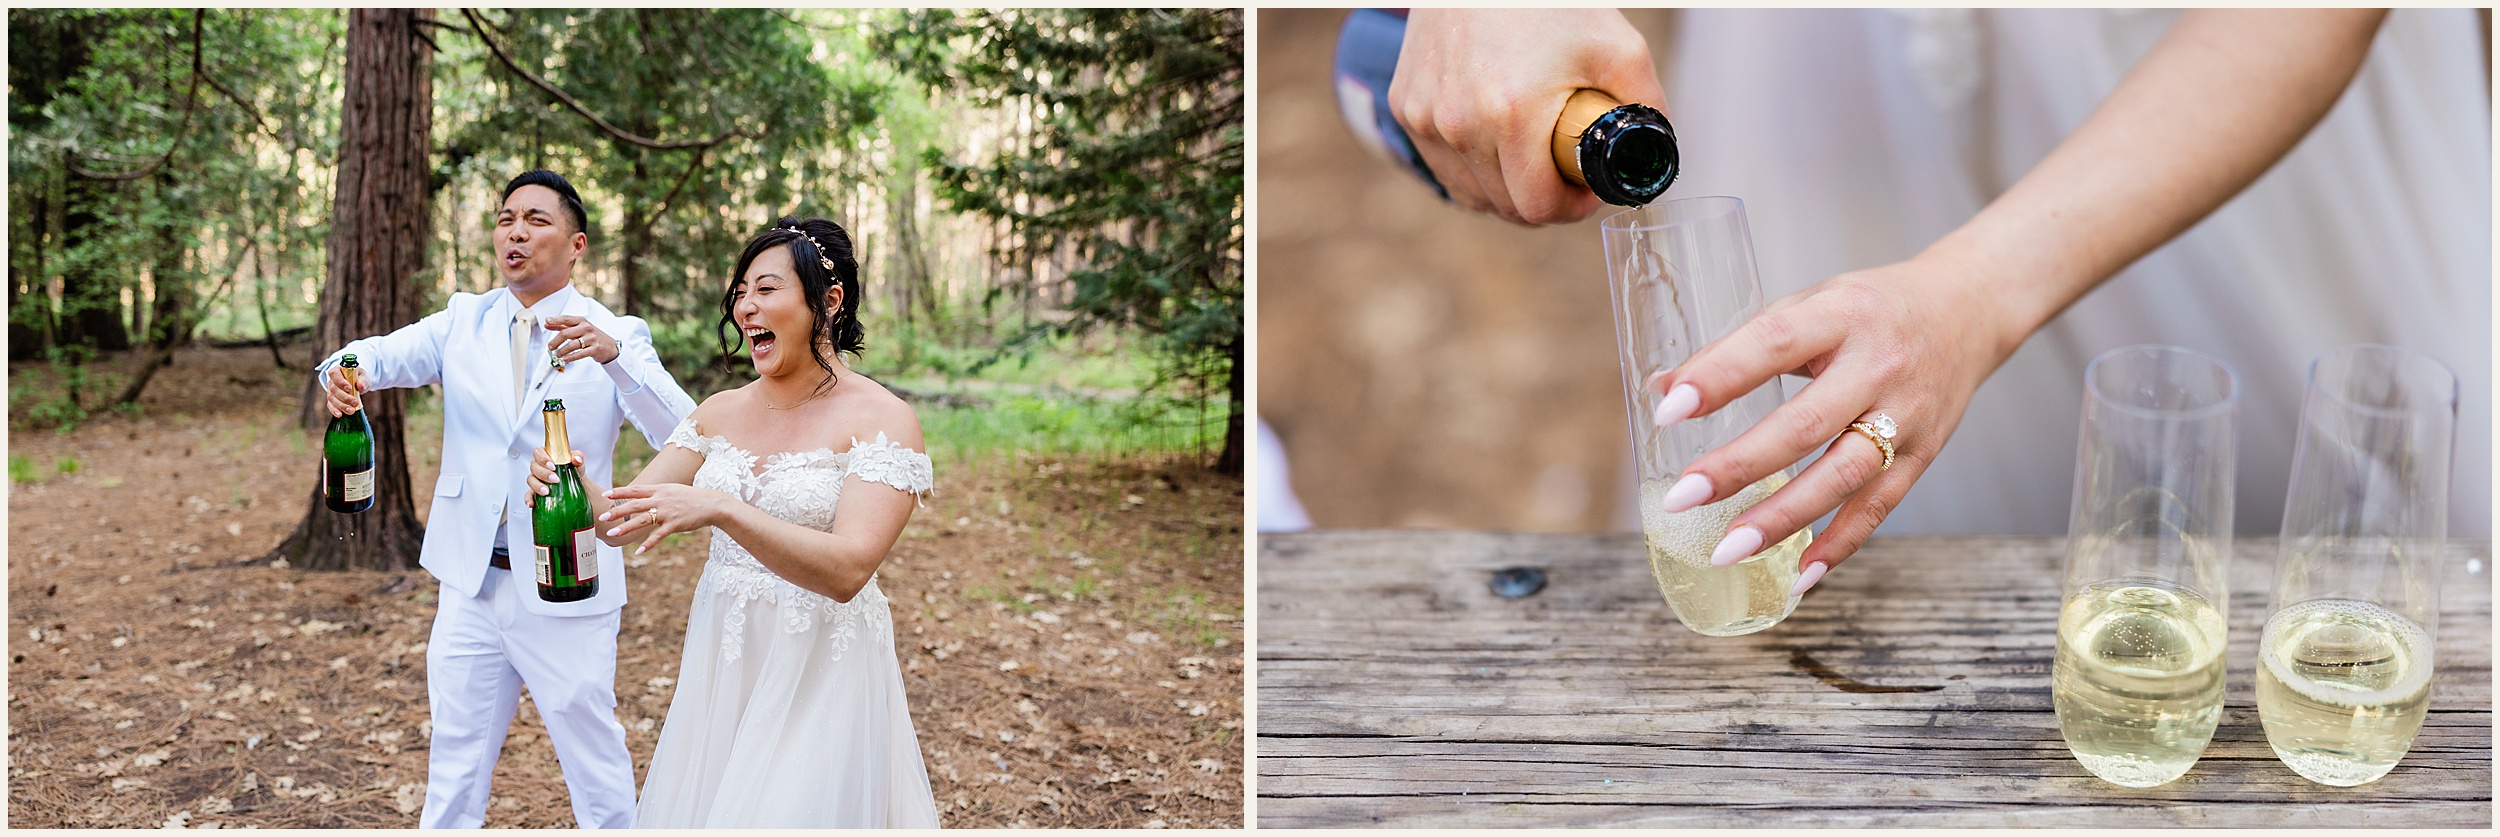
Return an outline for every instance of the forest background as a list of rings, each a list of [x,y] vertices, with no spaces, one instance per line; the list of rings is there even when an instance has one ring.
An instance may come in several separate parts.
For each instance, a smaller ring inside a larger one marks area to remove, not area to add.
[[[410,791],[422,796],[423,642],[434,586],[414,565],[414,537],[439,453],[439,399],[427,388],[368,400],[384,449],[383,504],[349,519],[315,504],[309,364],[350,339],[412,322],[456,292],[496,288],[488,237],[502,182],[530,167],[565,172],[590,208],[591,245],[574,283],[619,313],[645,318],[669,371],[698,399],[752,374],[715,331],[726,274],[742,241],[781,215],[824,215],[846,226],[860,246],[868,352],[854,365],[915,403],[941,484],[884,571],[921,738],[948,825],[1219,825],[1239,822],[1242,398],[1242,15],[1236,10],[327,10],[13,9],[9,18],[10,822],[14,825],[413,825]],[[697,534],[654,552],[626,621],[650,631],[620,665],[620,716],[631,730],[662,717],[687,595],[705,550]],[[551,751],[526,709],[498,776],[495,824],[569,825]],[[638,470],[650,449],[628,433],[618,472]],[[657,730],[632,735],[639,769]]]

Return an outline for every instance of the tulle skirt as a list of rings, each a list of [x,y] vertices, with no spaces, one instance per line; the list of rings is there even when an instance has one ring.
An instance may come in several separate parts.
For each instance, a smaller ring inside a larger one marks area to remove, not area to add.
[[[788,584],[760,568],[715,558],[696,590],[674,697],[642,790],[636,826],[668,828],[781,827],[937,828],[935,805],[906,701],[886,599],[873,582],[849,603],[838,603]]]

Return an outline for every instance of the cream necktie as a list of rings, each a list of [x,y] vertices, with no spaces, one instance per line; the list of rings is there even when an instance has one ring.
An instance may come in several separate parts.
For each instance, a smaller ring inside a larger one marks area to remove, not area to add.
[[[524,399],[526,394],[528,363],[535,324],[533,313],[524,307],[516,314],[510,333],[512,356],[513,400],[516,417],[526,413]]]

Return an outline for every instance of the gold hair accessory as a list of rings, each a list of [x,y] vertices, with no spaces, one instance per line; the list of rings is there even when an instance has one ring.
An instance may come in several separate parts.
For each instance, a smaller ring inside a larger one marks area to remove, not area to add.
[[[826,271],[831,272],[835,269],[834,264],[824,255],[826,251],[822,244],[817,241],[801,227],[795,225],[791,227],[784,228],[796,233],[818,249],[819,253],[819,263]]]

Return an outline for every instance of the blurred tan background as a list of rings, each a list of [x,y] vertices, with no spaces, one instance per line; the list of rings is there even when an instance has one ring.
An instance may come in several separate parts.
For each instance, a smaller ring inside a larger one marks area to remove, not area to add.
[[[1532,531],[1635,529],[1617,514],[1630,487],[1624,407],[1597,222],[1611,207],[1579,224],[1531,230],[1446,205],[1412,175],[1361,147],[1343,123],[1331,82],[1331,59],[1346,10],[1262,9],[1258,14],[1258,412],[1284,443],[1294,489],[1317,527],[1432,527]],[[1669,13],[1630,14],[1653,45],[1671,43]]]

